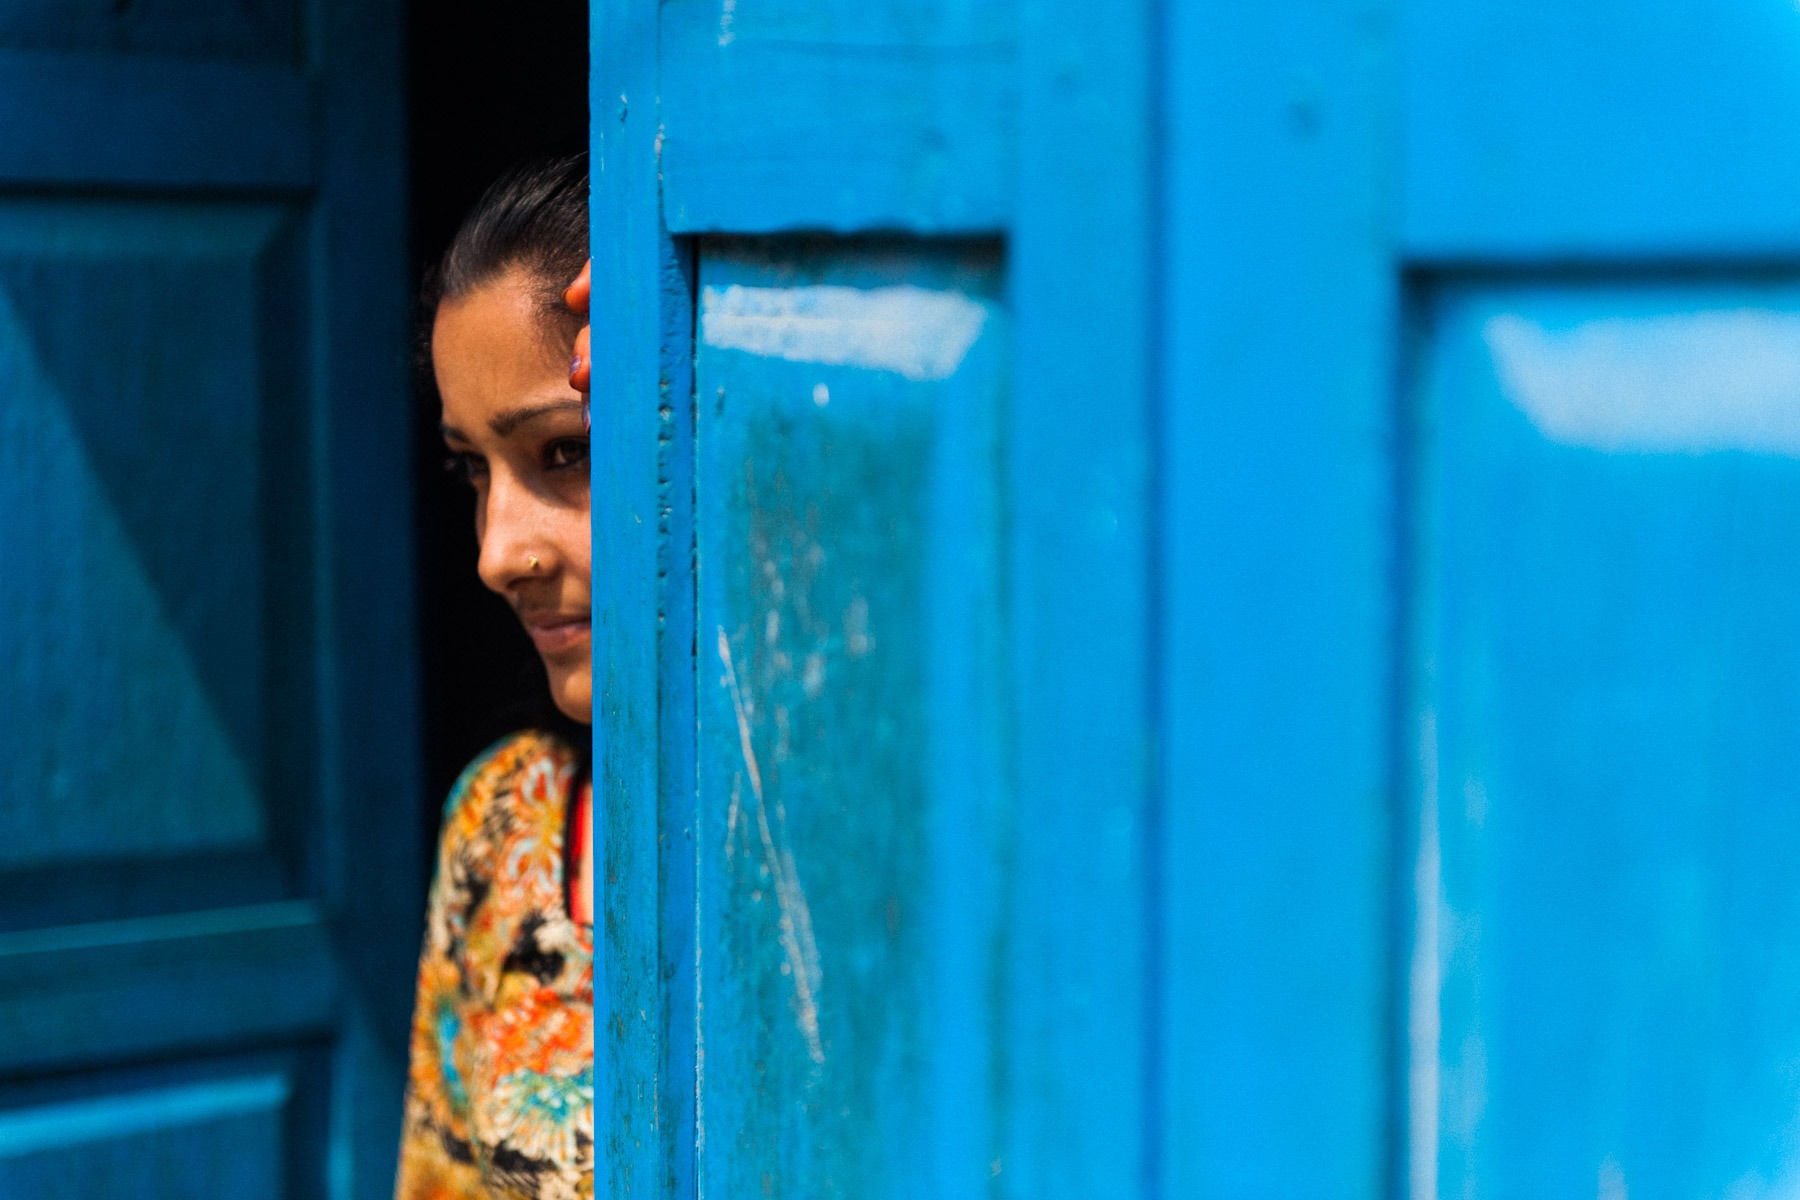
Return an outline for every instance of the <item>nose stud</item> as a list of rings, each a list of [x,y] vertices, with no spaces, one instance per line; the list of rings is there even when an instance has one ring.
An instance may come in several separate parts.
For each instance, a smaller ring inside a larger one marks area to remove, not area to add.
[[[529,570],[534,572],[538,569],[540,560],[536,555],[528,556],[527,564]]]

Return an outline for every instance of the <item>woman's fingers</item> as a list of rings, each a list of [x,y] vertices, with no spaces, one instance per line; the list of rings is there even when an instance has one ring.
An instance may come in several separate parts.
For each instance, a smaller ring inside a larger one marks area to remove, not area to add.
[[[589,392],[591,387],[590,327],[585,324],[577,334],[574,345],[574,354],[569,379],[572,387],[584,393]]]
[[[565,291],[564,299],[567,306],[576,313],[584,314],[588,313],[591,289],[591,259],[583,268],[580,273]]]
[[[569,379],[572,387],[584,393],[589,392],[591,385],[590,326],[583,325],[576,338]],[[591,259],[564,292],[565,305],[574,313],[588,314],[591,295]]]

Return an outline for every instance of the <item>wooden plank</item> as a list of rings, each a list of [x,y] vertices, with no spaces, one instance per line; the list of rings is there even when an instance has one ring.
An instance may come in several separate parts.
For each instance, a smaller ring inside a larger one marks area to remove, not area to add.
[[[261,1038],[288,1038],[329,1029],[338,1008],[339,976],[323,917],[311,902],[293,901],[0,935],[0,1072],[40,1071],[237,1044]]]
[[[1393,368],[1398,352],[1385,122],[1390,54],[1386,7],[1334,0],[1295,12],[1255,0],[1176,4],[1169,25],[1166,266],[1161,291],[1164,396],[1161,516],[1163,633],[1164,917],[1159,1194],[1194,1197],[1388,1195],[1389,1071],[1391,635],[1396,563],[1393,541]]]
[[[1016,724],[1017,820],[1012,849],[1011,933],[1004,955],[1008,994],[1005,1057],[1010,1133],[992,1166],[1002,1194],[1060,1200],[1104,1200],[1142,1195],[1156,1134],[1151,1009],[1154,892],[1152,551],[1154,158],[1153,74],[1157,32],[1151,3],[1097,5],[1078,0],[1025,0],[1020,9],[1019,177],[1007,287],[1017,306],[1016,395],[1006,430],[1012,529],[1009,582],[1015,623],[1008,674]]]
[[[232,1076],[159,1088],[136,1088],[70,1100],[0,1110],[0,1190],[12,1196],[176,1196],[223,1200],[275,1200],[285,1194],[293,1081],[280,1074]]]
[[[769,18],[748,6],[721,30],[716,6],[689,3],[666,5],[662,53],[665,138],[661,149],[666,219],[672,231],[750,233],[797,230],[904,230],[923,233],[990,232],[1002,228],[1012,207],[1015,73],[1009,32],[989,25],[957,39],[931,38],[912,30],[905,41],[845,37],[825,10],[765,30]]]
[[[204,188],[302,188],[314,183],[312,120],[313,87],[299,68],[246,63],[192,61],[11,50],[0,55],[0,183],[65,187],[96,184],[143,187]]]
[[[413,556],[398,551],[416,538],[412,476],[416,431],[407,358],[412,288],[407,273],[404,47],[400,4],[334,0],[311,9],[308,30],[314,60],[325,64],[312,95],[317,205],[305,254],[313,283],[304,308],[288,311],[307,333],[304,358],[269,364],[272,375],[289,370],[307,383],[305,483],[313,541],[302,550],[312,586],[288,601],[309,614],[316,632],[309,672],[288,677],[297,720],[316,721],[317,749],[312,761],[288,764],[293,776],[313,780],[323,833],[303,875],[321,896],[334,927],[355,933],[334,940],[343,986],[330,1102],[328,1167],[334,1191],[363,1200],[391,1196],[426,882],[415,839],[424,793]]]
[[[1403,238],[1409,256],[1437,261],[1691,259],[1709,256],[1791,258],[1800,247],[1800,126],[1800,8],[1767,0],[1722,5],[1711,0],[1669,0],[1650,11],[1630,0],[1463,0],[1408,7],[1405,20]]]
[[[660,123],[656,55],[659,9],[625,0],[597,0],[591,14],[593,311],[607,315],[593,346],[594,418],[592,508],[594,579],[607,581],[594,595],[595,845],[603,893],[596,966],[596,1142],[601,1163],[595,1191],[619,1198],[687,1194],[693,1150],[691,1123],[695,1078],[690,990],[677,990],[692,978],[691,901],[691,845],[683,837],[692,803],[692,719],[681,717],[692,660],[691,529],[691,302],[687,271],[662,224],[656,155]],[[665,976],[665,904],[669,961]]]

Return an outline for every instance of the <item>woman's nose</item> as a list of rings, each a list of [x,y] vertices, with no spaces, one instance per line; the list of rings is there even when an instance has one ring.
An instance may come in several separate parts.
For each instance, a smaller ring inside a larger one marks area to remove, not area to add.
[[[553,564],[547,542],[538,535],[537,523],[533,520],[534,500],[529,490],[508,479],[501,473],[495,473],[485,500],[478,572],[484,584],[497,593],[507,594],[525,580],[548,575]]]

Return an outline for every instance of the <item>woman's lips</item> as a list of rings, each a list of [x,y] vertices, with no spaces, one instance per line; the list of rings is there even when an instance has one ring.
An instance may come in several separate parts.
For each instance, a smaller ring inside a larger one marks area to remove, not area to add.
[[[562,655],[579,647],[587,641],[590,631],[590,614],[583,613],[570,615],[550,614],[521,614],[522,623],[542,656]]]

